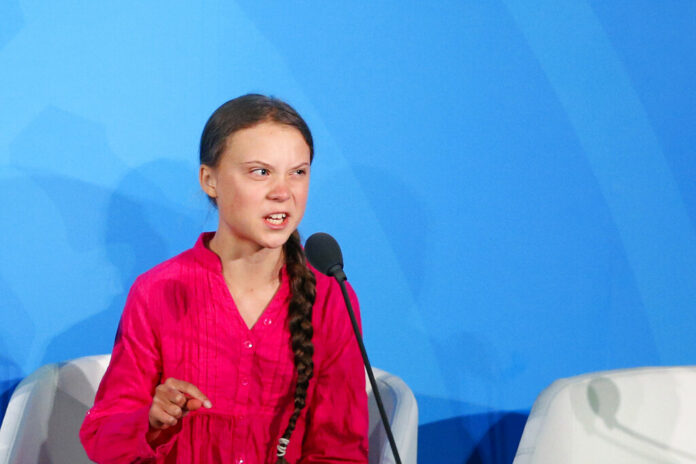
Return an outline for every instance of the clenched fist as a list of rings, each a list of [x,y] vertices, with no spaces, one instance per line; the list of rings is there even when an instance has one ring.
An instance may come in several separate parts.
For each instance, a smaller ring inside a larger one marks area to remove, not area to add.
[[[194,385],[188,382],[169,377],[163,384],[157,385],[149,413],[149,418],[150,430],[148,433],[148,441],[153,441],[159,436],[161,431],[176,425],[179,420],[190,412],[198,409],[202,407],[211,408],[212,405],[209,399]]]

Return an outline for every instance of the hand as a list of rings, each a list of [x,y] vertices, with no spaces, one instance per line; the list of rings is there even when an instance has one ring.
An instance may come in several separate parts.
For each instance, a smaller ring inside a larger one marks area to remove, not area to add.
[[[159,431],[164,430],[177,424],[179,420],[190,412],[198,409],[202,407],[211,408],[212,405],[209,399],[194,385],[188,382],[169,377],[163,384],[157,385],[149,413],[149,420],[151,432],[156,432],[150,434],[150,438],[154,438],[159,435]]]

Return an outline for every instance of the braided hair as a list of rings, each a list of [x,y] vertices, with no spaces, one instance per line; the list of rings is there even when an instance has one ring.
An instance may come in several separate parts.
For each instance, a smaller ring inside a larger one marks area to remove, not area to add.
[[[291,335],[291,345],[294,357],[294,363],[297,376],[294,403],[294,409],[287,426],[279,441],[278,448],[278,459],[277,464],[286,464],[285,451],[296,425],[297,420],[305,404],[309,382],[313,375],[314,365],[312,359],[314,348],[312,341],[313,332],[312,319],[312,309],[316,294],[316,278],[306,265],[304,252],[300,244],[299,233],[295,230],[283,247],[292,296],[289,303],[289,327]]]
[[[314,366],[312,358],[314,354],[312,316],[312,309],[316,295],[316,278],[306,265],[306,259],[301,245],[299,233],[296,229],[283,246],[283,253],[290,284],[291,295],[288,305],[290,340],[296,374],[296,380],[293,412],[289,419],[288,424],[277,445],[277,464],[287,464],[285,453],[298,419],[305,406],[309,382],[313,375]],[[225,150],[226,142],[230,135],[239,130],[251,127],[263,122],[273,122],[294,127],[301,133],[310,150],[310,164],[313,159],[314,151],[312,135],[306,123],[290,105],[278,99],[257,94],[247,94],[224,103],[209,118],[202,133],[200,145],[200,164],[212,167],[217,166]],[[215,205],[215,198],[209,197],[210,201]]]

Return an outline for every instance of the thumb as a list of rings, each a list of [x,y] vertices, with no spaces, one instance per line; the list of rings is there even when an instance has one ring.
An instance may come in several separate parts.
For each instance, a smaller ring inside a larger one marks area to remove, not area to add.
[[[184,407],[184,408],[189,411],[194,411],[202,407],[204,403],[200,400],[196,398],[188,398]]]

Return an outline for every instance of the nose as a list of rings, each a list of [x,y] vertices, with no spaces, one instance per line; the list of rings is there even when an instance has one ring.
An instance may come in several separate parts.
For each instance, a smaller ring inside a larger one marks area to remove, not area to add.
[[[284,180],[277,180],[274,184],[268,194],[268,198],[274,201],[282,202],[288,200],[290,197],[290,190],[287,184]]]

